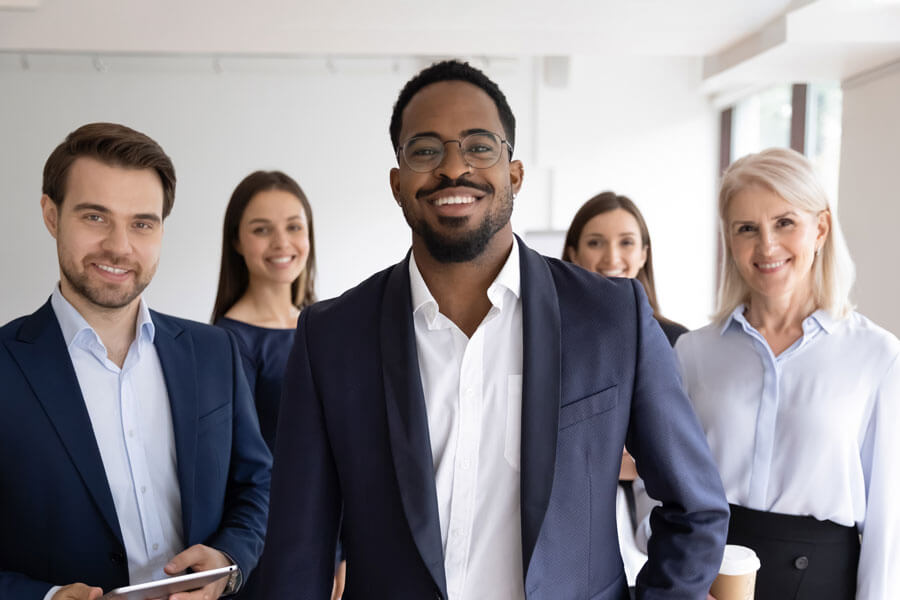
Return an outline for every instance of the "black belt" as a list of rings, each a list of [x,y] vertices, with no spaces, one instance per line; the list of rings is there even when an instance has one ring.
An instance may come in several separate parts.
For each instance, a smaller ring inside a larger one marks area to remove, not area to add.
[[[809,516],[799,516],[759,511],[731,504],[731,517],[727,543],[743,545],[754,549],[759,557],[762,565],[757,575],[756,600],[854,600],[860,547],[860,538],[856,527],[843,526],[831,521],[821,521]]]
[[[728,534],[742,537],[749,536],[761,536],[769,539],[810,543],[840,543],[859,544],[859,535],[856,527],[843,526],[828,520],[822,521],[810,516],[799,516],[755,510],[737,505],[731,504],[731,519]]]

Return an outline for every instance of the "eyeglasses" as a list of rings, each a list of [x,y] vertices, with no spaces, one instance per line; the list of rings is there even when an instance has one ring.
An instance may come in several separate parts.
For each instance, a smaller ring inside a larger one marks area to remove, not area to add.
[[[478,132],[466,136],[460,140],[442,140],[436,136],[426,135],[412,137],[397,149],[398,161],[401,154],[408,167],[415,172],[424,173],[432,171],[442,163],[445,155],[445,145],[451,141],[459,145],[463,161],[470,167],[484,169],[492,167],[499,161],[504,143],[508,148],[511,159],[513,148],[507,141],[490,132]]]

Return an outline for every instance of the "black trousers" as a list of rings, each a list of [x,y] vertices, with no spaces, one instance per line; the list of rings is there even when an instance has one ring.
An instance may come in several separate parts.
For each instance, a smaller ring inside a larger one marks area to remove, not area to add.
[[[812,517],[802,517],[754,510],[731,504],[731,518],[727,543],[741,545],[754,549],[762,563],[757,576],[755,600],[854,600],[861,539],[856,528],[842,526],[830,521],[820,521]]]

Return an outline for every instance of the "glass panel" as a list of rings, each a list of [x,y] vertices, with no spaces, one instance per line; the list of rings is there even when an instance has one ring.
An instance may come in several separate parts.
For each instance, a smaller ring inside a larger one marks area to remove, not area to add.
[[[809,84],[807,99],[806,154],[813,164],[829,198],[836,206],[837,200],[840,159],[842,104],[842,92],[838,82]]]
[[[731,157],[733,161],[748,154],[770,147],[789,147],[792,109],[792,93],[790,84],[773,87],[745,99],[736,104],[733,112]]]

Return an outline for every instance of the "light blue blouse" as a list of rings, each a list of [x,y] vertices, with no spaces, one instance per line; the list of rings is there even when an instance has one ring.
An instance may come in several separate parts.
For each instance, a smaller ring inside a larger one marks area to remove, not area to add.
[[[754,509],[830,520],[845,526],[857,526],[863,537],[858,575],[857,600],[883,599],[900,589],[900,371],[900,340],[856,312],[839,321],[820,309],[803,321],[803,336],[776,357],[761,334],[744,317],[745,306],[738,306],[724,324],[713,324],[682,336],[676,346],[684,383],[717,462],[729,502]]]

